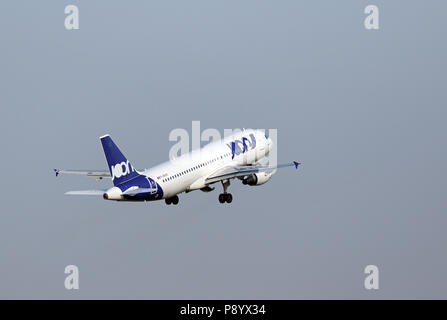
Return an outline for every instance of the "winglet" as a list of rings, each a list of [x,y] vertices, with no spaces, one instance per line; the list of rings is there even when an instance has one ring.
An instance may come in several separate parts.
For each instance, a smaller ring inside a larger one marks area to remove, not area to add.
[[[59,170],[58,169],[54,169],[54,170],[56,177],[59,175]]]
[[[293,162],[295,166],[297,170],[298,168],[298,167],[301,163],[294,161]]]

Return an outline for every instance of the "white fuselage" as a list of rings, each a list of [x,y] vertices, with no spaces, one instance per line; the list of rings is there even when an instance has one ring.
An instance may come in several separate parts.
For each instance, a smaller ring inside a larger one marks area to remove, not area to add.
[[[180,193],[200,189],[206,187],[205,180],[215,172],[229,166],[254,165],[263,159],[270,151],[272,147],[272,141],[264,135],[264,131],[250,130],[245,130],[241,132],[209,144],[197,150],[194,150],[175,159],[168,161],[149,169],[143,170],[140,174],[150,177],[163,189],[163,198],[169,198]],[[231,147],[231,142],[238,141],[236,152],[234,153]],[[245,141],[246,149],[240,142]],[[254,136],[255,140],[251,140]]]

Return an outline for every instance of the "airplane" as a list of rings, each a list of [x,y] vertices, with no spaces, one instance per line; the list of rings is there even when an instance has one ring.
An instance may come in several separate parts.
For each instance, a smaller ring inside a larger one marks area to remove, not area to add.
[[[298,167],[301,163],[294,161],[289,163],[272,166],[262,164],[273,147],[273,142],[261,130],[245,129],[240,132],[220,140],[212,142],[203,147],[185,154],[173,160],[167,161],[149,169],[137,170],[123,154],[108,134],[100,137],[101,142],[109,169],[109,171],[81,170],[70,170],[54,169],[56,177],[62,174],[76,174],[94,177],[98,180],[105,178],[111,178],[114,186],[108,189],[100,190],[67,191],[66,195],[102,195],[105,200],[126,201],[154,201],[164,199],[167,205],[180,203],[178,194],[199,190],[209,192],[216,188],[210,186],[219,182],[223,185],[223,193],[219,194],[218,199],[220,203],[231,203],[233,199],[232,194],[227,192],[230,182],[237,178],[245,185],[258,186],[268,182],[277,169],[287,167]]]

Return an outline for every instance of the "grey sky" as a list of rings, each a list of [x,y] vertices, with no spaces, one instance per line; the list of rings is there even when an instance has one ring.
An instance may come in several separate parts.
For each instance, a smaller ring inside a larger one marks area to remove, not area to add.
[[[446,55],[446,1],[254,1],[113,1],[9,1],[0,1],[0,86],[2,167],[0,241],[0,298],[422,298],[446,298],[446,180]],[[235,182],[230,189],[234,199],[232,205],[222,205],[216,200],[221,188],[211,193],[194,192],[180,197],[180,205],[167,207],[164,203],[114,203],[100,199],[63,196],[64,191],[107,187],[109,183],[83,177],[53,177],[53,167],[103,169],[107,168],[98,137],[108,132],[136,167],[149,167],[167,159],[171,143],[167,137],[173,128],[191,128],[191,120],[200,120],[203,128],[278,128],[278,161],[300,160],[304,165],[300,170],[282,169],[264,186],[251,188]],[[375,263],[380,268],[380,290],[371,292],[364,289],[364,266]],[[64,267],[70,263],[80,267],[80,291],[67,291],[64,287]],[[70,3],[80,6],[80,30],[68,31],[64,28],[64,7]],[[380,8],[380,31],[365,31],[363,9],[370,3]]]

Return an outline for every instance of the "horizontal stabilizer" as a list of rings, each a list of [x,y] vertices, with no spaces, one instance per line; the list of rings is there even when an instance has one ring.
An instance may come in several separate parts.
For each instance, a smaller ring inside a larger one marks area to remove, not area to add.
[[[106,191],[107,190],[82,190],[78,191],[69,191],[64,194],[69,195],[93,195],[95,196],[100,195],[102,196]]]
[[[68,170],[58,169],[54,169],[54,170],[56,177],[60,174],[69,174],[82,175],[100,178],[110,178],[111,176],[110,172],[109,171],[91,170]]]
[[[136,195],[146,193],[153,193],[157,192],[157,189],[147,188],[132,188],[128,190],[127,189],[124,193],[123,191],[123,195],[131,195],[129,196]]]

